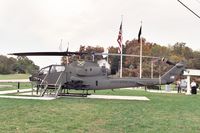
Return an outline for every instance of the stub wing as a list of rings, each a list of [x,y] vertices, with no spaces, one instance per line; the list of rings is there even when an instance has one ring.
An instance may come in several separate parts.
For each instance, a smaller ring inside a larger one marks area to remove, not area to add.
[[[159,84],[159,79],[152,79],[154,80],[148,79],[144,79],[140,81],[137,81],[137,85],[140,86],[148,86],[155,85]]]

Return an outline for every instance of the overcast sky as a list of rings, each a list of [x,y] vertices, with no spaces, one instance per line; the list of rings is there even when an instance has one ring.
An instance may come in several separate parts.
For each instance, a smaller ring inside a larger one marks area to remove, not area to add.
[[[69,42],[69,51],[77,51],[80,45],[87,45],[94,46],[99,45],[105,48],[111,46],[118,46],[117,41],[117,36],[119,31],[119,27],[121,19],[121,15],[123,15],[123,35],[124,41],[137,38],[141,20],[143,27],[142,36],[146,38],[150,42],[154,42],[166,46],[169,44],[173,45],[177,42],[184,42],[194,50],[200,50],[200,19],[195,16],[185,8],[176,0],[0,0],[0,54],[4,54],[16,52],[47,51],[59,51],[60,40],[63,39],[63,43],[62,46],[64,51],[67,47],[67,43]],[[60,58],[52,57],[31,57],[35,64],[41,66],[60,63]],[[200,15],[200,0],[181,0],[187,5],[199,15]]]

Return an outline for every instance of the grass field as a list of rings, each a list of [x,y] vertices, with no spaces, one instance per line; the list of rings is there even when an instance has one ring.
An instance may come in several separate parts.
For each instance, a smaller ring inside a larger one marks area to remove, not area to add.
[[[174,133],[189,133],[200,132],[200,96],[198,95],[187,96],[183,94],[158,94],[135,90],[117,90],[113,92],[109,90],[105,91],[97,91],[97,94],[129,95],[138,96],[147,96],[151,101],[132,101],[110,100],[81,99],[69,98],[62,98],[51,101],[27,100],[4,99],[0,99],[0,132],[15,132],[19,133],[23,132],[34,133],[60,132],[63,133],[82,133],[86,132],[93,133],[126,133],[138,132],[142,133],[146,132],[151,133],[167,133],[165,132]]]

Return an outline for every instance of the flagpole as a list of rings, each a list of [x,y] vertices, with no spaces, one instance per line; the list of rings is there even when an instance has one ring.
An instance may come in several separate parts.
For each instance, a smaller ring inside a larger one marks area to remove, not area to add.
[[[120,63],[120,78],[122,78],[122,74],[123,70],[121,69],[123,69],[122,62],[123,56],[122,58],[123,50],[123,45],[122,40],[123,40],[123,36],[121,37],[122,41],[121,39],[121,47],[120,52],[121,50]],[[123,22],[123,15],[121,15],[121,25]],[[122,32],[123,34],[123,29]]]
[[[140,39],[140,78],[142,78],[142,39]]]
[[[140,37],[140,78],[142,78],[142,37]],[[141,27],[142,25],[142,20],[141,22]],[[140,28],[140,30],[141,30],[141,29]]]
[[[122,43],[121,45],[121,49],[120,62],[120,78],[122,78],[122,53],[123,47],[122,49],[123,45]]]

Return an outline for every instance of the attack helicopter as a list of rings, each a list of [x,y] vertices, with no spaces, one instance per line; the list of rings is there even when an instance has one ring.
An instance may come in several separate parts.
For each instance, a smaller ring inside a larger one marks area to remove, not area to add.
[[[59,95],[70,95],[69,90],[83,90],[82,95],[88,95],[88,90],[96,90],[115,89],[131,87],[135,87],[146,86],[144,87],[173,83],[176,79],[176,77],[182,74],[185,69],[185,64],[182,62],[174,63],[166,59],[162,59],[162,61],[169,65],[173,65],[171,69],[159,78],[140,78],[136,77],[128,78],[120,78],[109,76],[111,75],[111,71],[109,67],[107,67],[106,62],[99,64],[93,61],[77,60],[65,65],[50,65],[43,68],[36,73],[30,76],[30,81],[35,82],[37,87],[37,94],[40,90],[40,96],[43,96],[50,91],[54,91],[55,97]],[[24,56],[70,56],[75,55],[96,54],[94,53],[74,52],[70,52],[35,52],[17,53],[13,53],[9,55]]]

